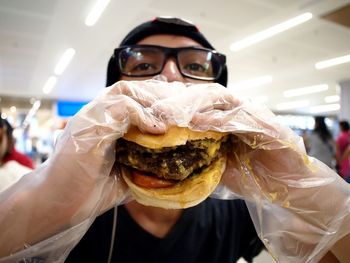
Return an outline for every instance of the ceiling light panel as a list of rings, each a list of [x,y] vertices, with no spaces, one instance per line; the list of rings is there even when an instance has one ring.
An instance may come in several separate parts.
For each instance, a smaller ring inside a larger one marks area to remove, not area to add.
[[[90,26],[91,26],[95,25],[98,20],[103,12],[107,6],[109,4],[110,0],[98,0],[95,4],[86,18],[85,23],[85,25]]]
[[[232,44],[231,43],[230,49],[235,52],[245,48],[262,41],[282,32],[292,28],[306,22],[312,18],[314,16],[310,13],[308,12],[298,16],[271,27],[254,34]]]
[[[325,102],[328,103],[332,103],[340,101],[340,96],[338,95],[333,95],[331,96],[326,96],[324,99]]]
[[[315,68],[320,70],[323,69],[335,66],[346,63],[350,62],[350,54],[344,56],[333,58],[331,59],[318,62],[315,64]]]
[[[328,90],[329,86],[326,84],[321,84],[317,85],[311,86],[299,88],[287,90],[283,92],[284,97],[293,97],[302,96],[307,94],[311,94],[321,92]]]
[[[310,107],[310,113],[314,113],[312,114],[319,113],[323,113],[327,112],[336,111],[340,110],[340,104],[327,104],[323,105],[319,105]]]
[[[55,74],[57,75],[61,75],[67,67],[71,61],[75,54],[75,50],[72,48],[68,48],[63,54],[57,64],[54,70]]]
[[[56,84],[57,82],[57,78],[54,76],[50,76],[52,77],[49,77],[47,81],[45,83],[43,88],[43,92],[46,94],[49,94],[52,90]]]

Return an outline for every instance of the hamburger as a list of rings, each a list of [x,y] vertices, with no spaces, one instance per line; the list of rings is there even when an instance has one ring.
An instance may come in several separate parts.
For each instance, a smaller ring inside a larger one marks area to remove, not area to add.
[[[137,202],[146,205],[170,209],[186,208],[196,205],[205,199],[211,194],[218,184],[225,169],[226,163],[226,154],[227,134],[218,132],[210,131],[201,132],[197,131],[193,131],[187,128],[173,126],[169,128],[165,134],[159,135],[142,133],[137,127],[131,127],[127,133],[116,142],[116,161],[121,168],[121,174]]]

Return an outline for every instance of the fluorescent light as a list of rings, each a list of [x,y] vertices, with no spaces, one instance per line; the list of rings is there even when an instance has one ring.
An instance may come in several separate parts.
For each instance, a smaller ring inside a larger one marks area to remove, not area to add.
[[[14,113],[18,110],[17,109],[16,106],[11,106],[10,109],[11,112]]]
[[[252,35],[245,38],[232,44],[231,43],[230,49],[233,51],[238,51],[242,49],[257,43],[284,31],[303,23],[311,19],[313,15],[311,13],[307,12],[307,13],[302,14],[286,21],[271,27]]]
[[[110,1],[111,0],[97,0],[97,1],[89,13],[86,19],[85,20],[85,25],[89,26],[93,26],[98,20],[104,10],[107,6]]]
[[[316,93],[328,90],[328,85],[326,84],[321,84],[317,85],[300,88],[292,89],[284,91],[283,94],[286,97],[293,97],[300,96],[308,94]]]
[[[268,75],[264,76],[263,76],[248,80],[236,83],[232,85],[232,88],[237,89],[243,89],[256,87],[264,85],[269,83],[272,82],[272,76]]]
[[[55,74],[57,75],[61,75],[64,71],[74,56],[75,54],[75,50],[72,48],[68,48],[63,54],[57,64],[54,70]]]
[[[36,100],[33,104],[32,108],[30,109],[25,118],[22,124],[23,125],[21,126],[26,128],[29,124],[32,119],[37,112],[41,105],[41,101],[40,100]]]
[[[50,76],[52,77],[49,77],[47,81],[45,83],[43,88],[43,92],[46,94],[49,94],[52,90],[56,84],[57,80],[58,79],[54,76]]]
[[[40,100],[36,100],[33,105],[31,109],[31,110],[36,111],[40,108],[41,104],[41,101]]]
[[[328,96],[324,98],[324,101],[327,103],[332,103],[340,101],[340,96],[338,95],[331,95],[333,96]]]
[[[328,104],[324,105],[319,105],[311,107],[310,108],[310,113],[318,113],[334,111],[338,111],[340,108],[340,104]]]
[[[286,110],[292,109],[299,108],[307,107],[309,104],[310,103],[306,100],[301,100],[297,101],[293,101],[282,103],[280,103],[276,105],[276,109],[281,111]]]
[[[350,55],[344,55],[346,56],[338,57],[332,59],[321,61],[315,64],[315,68],[318,69],[322,69],[334,66],[341,64],[350,62]]]

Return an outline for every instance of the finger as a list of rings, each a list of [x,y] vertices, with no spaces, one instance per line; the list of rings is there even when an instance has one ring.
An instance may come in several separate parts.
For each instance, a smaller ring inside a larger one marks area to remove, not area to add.
[[[208,110],[218,109],[219,110],[229,110],[235,108],[241,104],[240,100],[232,93],[232,91],[216,83],[208,83],[204,84],[189,85],[188,90],[194,95],[192,100],[196,100],[200,102],[202,107],[200,109],[201,112]]]
[[[147,107],[151,106],[158,98],[157,94],[153,92],[149,91],[145,82],[137,81],[119,81],[109,88],[108,87],[108,91],[106,95],[111,98],[112,98],[117,95],[124,95],[129,97],[141,104],[142,106]]]
[[[208,112],[198,112],[194,113],[194,114],[190,122],[190,126],[193,128],[203,130],[215,130],[219,131],[226,132],[230,131],[231,132],[237,129],[236,124],[232,116],[234,115],[234,111],[229,111],[217,110],[215,109]]]
[[[137,108],[131,106],[127,108],[130,115],[130,123],[136,126],[143,132],[157,134],[161,134],[165,132],[166,128],[166,127],[165,123],[160,120],[155,116],[154,116],[150,110]]]
[[[209,93],[202,99],[203,103],[203,107],[199,110],[202,112],[213,110],[223,110],[221,111],[231,110],[239,106],[241,102],[230,93],[223,94],[221,93]]]
[[[166,129],[166,125],[160,119],[155,116],[150,108],[146,108],[144,107],[136,101],[126,96],[120,96],[115,102],[107,108],[107,110],[113,119],[120,123],[128,125],[130,124],[138,127],[142,131],[151,133],[158,134],[164,133]]]
[[[200,126],[207,126],[220,127],[229,120],[232,109],[235,109],[240,102],[232,96],[227,97],[216,94],[203,94],[196,92],[187,92],[174,97],[169,98],[157,101],[151,106],[155,114],[161,119],[165,120],[171,124]]]

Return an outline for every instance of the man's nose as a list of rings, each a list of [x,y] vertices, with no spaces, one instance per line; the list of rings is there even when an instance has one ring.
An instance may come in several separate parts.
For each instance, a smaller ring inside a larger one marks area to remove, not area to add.
[[[184,82],[184,79],[180,72],[180,71],[177,66],[176,61],[173,59],[168,59],[165,64],[162,72],[160,73],[167,78],[168,82],[179,81]]]

